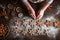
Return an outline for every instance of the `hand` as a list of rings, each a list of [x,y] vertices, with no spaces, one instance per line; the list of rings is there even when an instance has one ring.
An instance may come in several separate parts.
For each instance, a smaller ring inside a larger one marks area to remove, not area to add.
[[[34,10],[28,1],[29,0],[22,0],[23,2],[26,6],[29,12],[31,17],[35,19],[36,19],[35,12]]]
[[[43,17],[44,13],[44,11],[42,9],[41,11],[38,11],[37,15],[38,14],[36,18],[37,18],[37,20],[41,19]]]
[[[34,19],[36,19],[35,13],[31,13],[30,16]]]

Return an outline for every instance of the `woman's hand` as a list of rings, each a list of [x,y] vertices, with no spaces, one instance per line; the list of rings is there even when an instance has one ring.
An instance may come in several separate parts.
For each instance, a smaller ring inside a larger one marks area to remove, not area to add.
[[[38,11],[36,19],[38,19],[36,20],[42,19],[43,15],[44,15],[44,11],[42,10],[40,11]]]
[[[28,1],[29,0],[23,0],[23,2],[26,6],[29,12],[30,16],[34,19],[36,19],[35,11],[34,10]]]
[[[47,2],[47,4],[40,10],[39,10],[37,14],[38,14],[37,17],[37,19],[41,19],[43,17],[44,13],[46,10],[50,5],[53,1],[54,0],[46,0]]]

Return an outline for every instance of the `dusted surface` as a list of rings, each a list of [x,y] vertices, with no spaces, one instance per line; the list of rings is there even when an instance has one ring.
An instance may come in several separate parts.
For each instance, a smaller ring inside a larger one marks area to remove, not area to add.
[[[12,34],[12,31],[9,34],[7,37],[3,38],[4,40],[20,40],[21,39],[21,40],[60,40],[60,36],[58,32],[58,34],[55,39],[47,36],[47,35],[38,35],[38,36],[32,36],[30,35],[29,36],[27,35],[25,36],[23,34],[19,35],[21,31],[20,31],[20,29],[22,30],[22,29],[24,29],[25,27],[23,27],[23,25],[21,25],[21,23],[22,21],[25,21],[23,19],[26,19],[26,20],[30,21],[30,20],[34,20],[29,16],[29,13],[27,11],[28,11],[27,8],[25,6],[21,1],[18,0],[9,0],[8,2],[7,0],[4,1],[3,0],[0,0],[0,3],[1,5],[0,6],[3,5],[3,9],[5,7],[6,8],[6,11],[7,13],[5,13],[5,11],[4,11],[4,14],[3,13],[2,14],[0,13],[0,25],[1,23],[7,24],[8,27],[10,28],[10,30],[16,30],[16,31],[13,32]],[[56,0],[51,4],[51,6],[49,6],[49,8],[45,11],[44,17],[43,17],[42,21],[44,22],[44,21],[47,21],[45,19],[51,20],[51,22],[55,22],[56,20],[59,22],[60,19],[60,12],[59,11],[60,11],[60,3],[59,3],[60,1],[59,0]],[[39,6],[40,8],[45,4],[43,3],[41,5],[38,3],[38,4],[33,4],[31,3],[31,4],[34,9],[37,12],[39,10]],[[20,9],[18,10],[18,9],[16,9],[17,7],[21,7],[21,9],[22,11],[20,11]],[[18,23],[17,24],[14,24],[14,23],[16,20],[19,20],[19,21],[17,21]],[[30,27],[27,22],[27,24],[29,29]],[[23,13],[23,15],[19,14],[21,12],[21,13]],[[15,26],[18,26],[18,28],[15,28]],[[11,5],[11,8],[9,7],[9,5]],[[21,25],[21,28],[19,28],[19,26]],[[52,29],[51,30],[55,28],[52,27]],[[15,28],[15,29],[12,29],[12,28]],[[20,17],[19,15],[21,15]],[[34,22],[36,22],[36,20]],[[17,35],[17,37],[15,35]],[[28,30],[25,30],[28,31]],[[17,33],[17,34],[14,33]],[[10,4],[8,5],[8,4]],[[17,25],[17,24],[19,24]],[[14,26],[14,25],[16,25]],[[58,28],[60,28],[58,27]],[[17,29],[19,29],[17,30]],[[18,31],[16,32],[16,31]],[[39,31],[38,32],[39,33]],[[12,5],[11,4],[12,4]],[[7,5],[8,5],[8,6]],[[42,5],[42,6],[41,6]],[[41,7],[40,6],[41,6]],[[10,8],[10,9],[9,8]],[[15,10],[16,9],[16,10]],[[17,10],[17,11],[16,10]],[[20,12],[19,11],[20,11]],[[56,14],[57,13],[57,14]],[[7,15],[6,14],[7,14]],[[19,14],[19,15],[18,15]],[[23,17],[22,17],[23,16]],[[22,21],[21,21],[22,20]],[[20,21],[21,21],[21,22]],[[11,22],[12,22],[12,23]],[[10,23],[11,23],[11,24]],[[32,23],[33,24],[33,23]],[[27,29],[27,28],[26,28]],[[24,32],[23,32],[24,33]],[[37,34],[36,34],[37,35]]]

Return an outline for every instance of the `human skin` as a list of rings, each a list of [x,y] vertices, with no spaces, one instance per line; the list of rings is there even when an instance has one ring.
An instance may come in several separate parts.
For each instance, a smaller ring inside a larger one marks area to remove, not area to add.
[[[35,15],[35,11],[34,10],[28,1],[29,0],[22,0],[22,1],[26,6],[29,12],[30,12],[30,16],[34,19],[39,19],[37,20],[42,19],[43,16],[45,11],[46,11],[46,10],[50,5],[51,4],[52,4],[54,0],[46,0],[47,3],[44,5],[46,6],[44,6],[37,12],[37,16]],[[42,2],[42,1],[41,0],[41,2]]]
[[[41,19],[43,17],[44,13],[49,6],[53,3],[53,0],[47,0],[47,2],[43,8],[42,6],[42,9],[38,11],[37,15],[38,13],[37,18],[37,19]]]
[[[29,12],[30,12],[30,16],[34,19],[36,19],[35,12],[34,10],[28,1],[29,0],[22,0],[22,1],[26,6]]]

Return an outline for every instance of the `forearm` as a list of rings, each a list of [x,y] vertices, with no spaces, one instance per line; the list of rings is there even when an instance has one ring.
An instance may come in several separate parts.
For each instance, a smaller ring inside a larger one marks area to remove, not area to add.
[[[45,5],[41,10],[44,11],[52,4],[54,0],[48,0],[46,1],[47,3]]]
[[[23,0],[23,4],[24,3],[27,8],[29,12],[29,14],[32,18],[36,19],[35,12],[34,10],[28,1],[29,0],[24,0],[26,1]]]
[[[29,0],[26,0],[22,2],[26,5],[26,6],[29,12],[31,13],[35,13],[33,9],[28,1]]]
[[[50,0],[48,1],[46,0],[46,2],[47,2],[38,12],[38,14],[37,19],[41,19],[43,17],[44,13],[46,10],[50,5],[53,1],[54,0]]]

